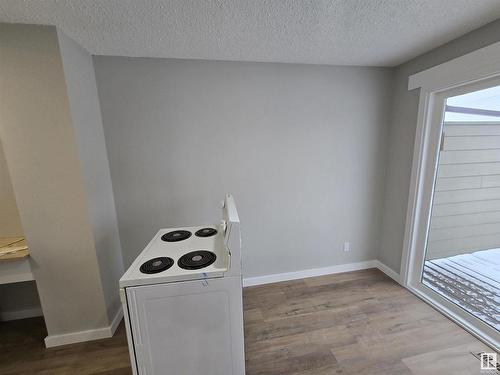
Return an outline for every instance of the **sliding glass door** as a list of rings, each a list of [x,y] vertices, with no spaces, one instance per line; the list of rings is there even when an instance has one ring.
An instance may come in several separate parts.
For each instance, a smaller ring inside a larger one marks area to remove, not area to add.
[[[456,321],[491,344],[497,343],[500,336],[500,83],[498,79],[461,87],[435,94],[429,104],[431,120],[428,137],[429,142],[423,159],[426,166],[422,189],[422,199],[423,205],[417,228],[415,252],[410,265],[409,287],[422,297],[454,317]]]

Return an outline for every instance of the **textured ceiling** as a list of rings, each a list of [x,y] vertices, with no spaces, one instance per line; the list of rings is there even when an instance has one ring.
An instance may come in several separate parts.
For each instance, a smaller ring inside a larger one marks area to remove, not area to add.
[[[226,0],[0,0],[0,22],[52,24],[59,27],[93,54],[249,61],[262,61],[345,65],[394,66],[468,32],[500,17],[500,0]]]

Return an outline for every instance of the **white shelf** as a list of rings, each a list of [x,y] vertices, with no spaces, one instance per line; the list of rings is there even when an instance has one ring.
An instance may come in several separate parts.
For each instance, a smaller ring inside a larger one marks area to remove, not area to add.
[[[0,262],[0,284],[4,284],[20,282],[35,280],[31,270],[30,262],[29,257],[21,260],[9,261]]]

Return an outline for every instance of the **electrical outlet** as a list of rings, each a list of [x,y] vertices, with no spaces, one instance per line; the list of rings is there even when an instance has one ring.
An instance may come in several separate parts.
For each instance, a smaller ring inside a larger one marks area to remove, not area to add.
[[[345,243],[344,241],[343,251],[346,252],[350,252],[351,250],[351,243],[347,241]]]

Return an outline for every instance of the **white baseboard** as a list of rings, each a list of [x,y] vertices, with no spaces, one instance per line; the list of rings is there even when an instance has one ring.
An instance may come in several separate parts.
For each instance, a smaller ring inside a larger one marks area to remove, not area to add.
[[[65,334],[55,335],[50,335],[45,338],[45,344],[47,348],[70,344],[107,338],[111,337],[111,331],[109,326],[107,327],[83,331],[73,332]]]
[[[320,268],[309,269],[291,272],[267,275],[254,277],[244,278],[243,281],[243,286],[246,287],[266,284],[299,279],[333,274],[366,269],[377,267],[377,261],[371,260],[367,261],[332,266]]]
[[[400,284],[402,284],[400,274],[397,273],[389,267],[381,262],[377,260],[375,262],[376,269],[377,268],[395,281]]]
[[[31,318],[36,317],[43,316],[43,313],[41,307],[34,307],[36,308],[31,308],[27,309],[10,311],[0,311],[0,321],[8,321],[22,319]]]
[[[115,331],[123,316],[123,311],[121,305],[110,325],[106,327],[100,328],[57,335],[50,335],[45,338],[45,344],[47,348],[64,345],[107,338],[112,337]]]
[[[246,287],[293,280],[312,277],[348,272],[372,268],[376,268],[400,284],[400,275],[384,264],[377,260],[369,260],[371,261],[366,261],[332,266],[320,268],[309,269],[291,272],[244,278],[243,281],[243,286]]]
[[[114,317],[110,326],[111,333],[111,337],[115,332],[124,315],[122,306],[120,306],[117,312]]]

